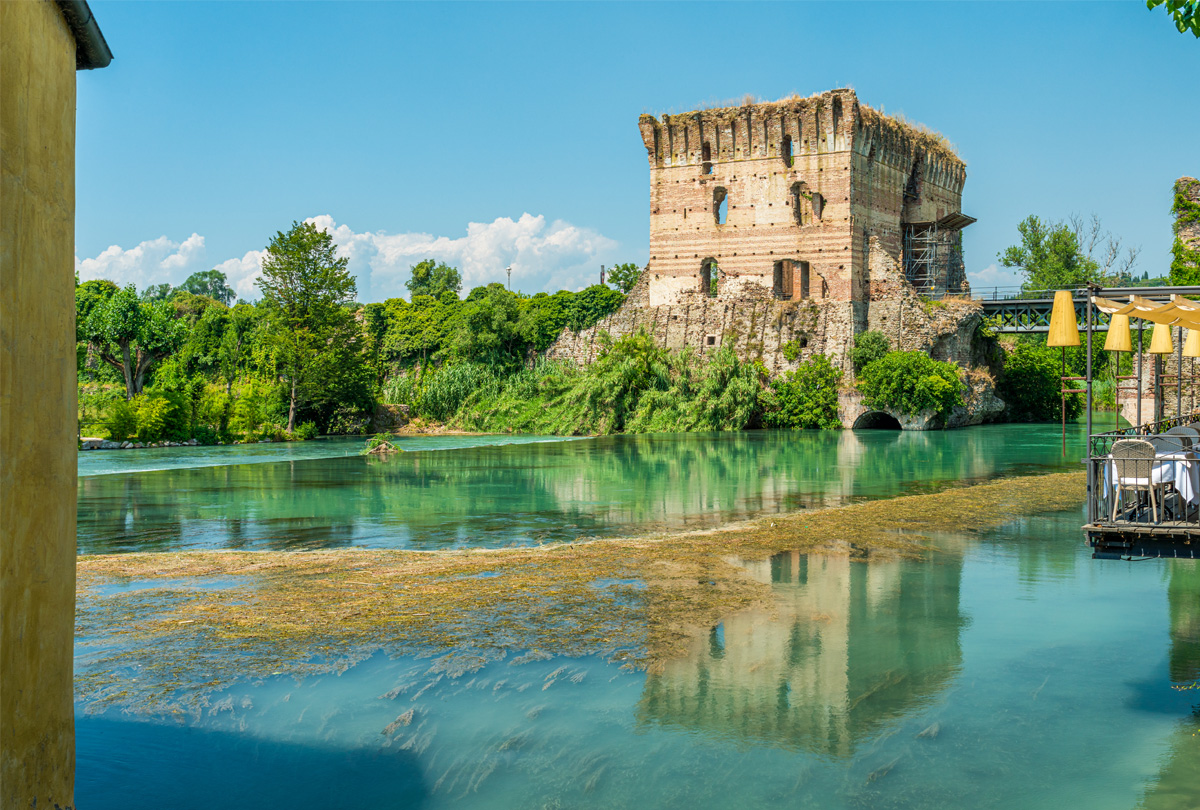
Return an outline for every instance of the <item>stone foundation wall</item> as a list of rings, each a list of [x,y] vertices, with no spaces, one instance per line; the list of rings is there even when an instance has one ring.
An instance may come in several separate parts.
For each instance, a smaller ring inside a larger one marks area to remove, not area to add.
[[[967,407],[951,417],[951,427],[997,419],[1004,405],[994,394],[994,383],[975,334],[983,314],[979,304],[968,299],[922,300],[900,274],[898,263],[872,240],[869,282],[872,300],[857,302],[821,300],[784,301],[763,297],[729,300],[697,297],[686,303],[654,306],[649,302],[648,273],[644,274],[619,310],[588,329],[576,333],[566,329],[546,352],[546,357],[588,364],[597,357],[601,332],[617,338],[645,329],[659,344],[675,350],[689,346],[701,356],[729,344],[743,360],[761,360],[773,377],[794,369],[800,363],[822,353],[843,373],[842,422],[849,428],[864,411],[854,389],[851,352],[855,335],[868,329],[885,333],[893,350],[926,352],[935,359],[957,363],[966,370],[968,380]],[[906,419],[911,430],[934,427],[927,418]],[[791,341],[800,350],[796,360],[788,361],[783,348]]]

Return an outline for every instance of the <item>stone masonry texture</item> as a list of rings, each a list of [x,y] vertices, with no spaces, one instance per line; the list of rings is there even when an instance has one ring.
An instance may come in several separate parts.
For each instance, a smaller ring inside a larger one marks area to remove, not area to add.
[[[669,349],[691,347],[701,355],[728,344],[744,359],[761,360],[773,376],[788,371],[820,352],[843,372],[842,412],[848,427],[865,410],[852,389],[851,351],[855,334],[868,330],[883,331],[894,350],[920,350],[968,368],[968,408],[953,421],[962,425],[996,417],[1003,406],[995,397],[974,336],[982,311],[965,297],[970,291],[960,265],[952,268],[941,284],[950,297],[934,302],[923,299],[904,276],[903,232],[936,224],[944,246],[957,245],[958,229],[974,220],[960,215],[965,166],[941,137],[886,116],[860,103],[852,90],[834,90],[811,97],[655,117],[643,114],[638,123],[650,164],[650,260],[622,308],[579,334],[566,329],[546,356],[585,364],[595,360],[600,332],[619,337],[644,329]],[[783,348],[790,342],[800,351],[796,362],[788,361]],[[718,224],[720,201],[725,200],[725,221]]]

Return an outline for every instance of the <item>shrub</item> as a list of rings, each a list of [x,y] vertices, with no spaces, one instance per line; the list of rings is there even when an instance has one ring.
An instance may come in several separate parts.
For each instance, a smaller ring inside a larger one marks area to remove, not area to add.
[[[864,403],[871,408],[885,409],[906,415],[914,415],[920,412],[930,410],[943,420],[955,406],[962,404],[962,384],[957,366],[951,363],[935,361],[922,351],[892,352],[867,364],[860,375],[858,386],[864,395]]]
[[[838,416],[838,387],[842,372],[833,366],[825,355],[819,354],[802,364],[794,371],[773,380],[769,388],[763,392],[764,424],[771,427],[783,428],[838,429],[842,426]]]
[[[316,438],[318,431],[316,423],[309,421],[301,424],[293,431],[292,438],[299,441],[306,441]]]
[[[749,427],[756,427],[761,421],[760,391],[767,374],[766,369],[758,362],[746,363],[741,361],[731,347],[723,346],[708,356],[692,407],[693,429],[704,430],[739,430]]]
[[[890,349],[889,341],[883,333],[878,331],[867,331],[855,335],[851,358],[856,375],[861,373],[864,368],[871,363],[886,356]]]
[[[104,421],[104,425],[111,440],[118,441],[124,441],[137,434],[138,426],[137,412],[132,404],[124,399],[114,400],[109,406]]]
[[[401,404],[412,405],[416,403],[419,394],[415,377],[408,374],[400,374],[392,377],[385,382],[382,388],[382,402],[389,404]]]
[[[418,401],[418,410],[421,415],[443,422],[452,417],[472,394],[486,394],[494,397],[499,395],[503,383],[489,367],[479,364],[466,362],[441,367],[427,376]]]
[[[578,332],[591,327],[608,315],[618,310],[625,300],[625,295],[604,285],[593,285],[575,294],[571,304],[568,324],[573,331]]]
[[[196,439],[199,444],[204,445],[216,445],[220,441],[218,434],[214,429],[207,425],[202,424],[195,426],[192,438]]]
[[[997,393],[1007,406],[1009,418],[1015,421],[1055,421],[1061,417],[1061,361],[1056,350],[1028,343],[1020,343],[1005,356],[1004,366]],[[1075,418],[1083,409],[1078,395],[1070,395],[1067,400],[1067,418]]]
[[[137,434],[140,442],[154,442],[162,439],[171,420],[173,405],[171,401],[165,396],[153,394],[141,394],[134,399],[133,403],[137,416]]]
[[[262,390],[256,385],[252,384],[244,387],[233,404],[231,418],[229,424],[231,430],[249,440],[256,436],[264,420],[263,411],[265,400]]]

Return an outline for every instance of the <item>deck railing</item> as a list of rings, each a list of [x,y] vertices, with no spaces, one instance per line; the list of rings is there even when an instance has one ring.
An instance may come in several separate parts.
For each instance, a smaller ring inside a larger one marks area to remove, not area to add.
[[[1167,536],[1178,530],[1200,531],[1200,441],[1189,436],[1168,433],[1172,428],[1194,426],[1200,418],[1198,414],[1184,414],[1156,422],[1090,435],[1088,460],[1090,486],[1087,521],[1090,526],[1113,531],[1157,529]],[[1149,487],[1154,489],[1153,506],[1147,486],[1127,489],[1119,499],[1115,464],[1112,457],[1113,446],[1122,439],[1141,439],[1154,445],[1156,457],[1147,460],[1150,473]],[[1118,507],[1114,512],[1114,500]]]

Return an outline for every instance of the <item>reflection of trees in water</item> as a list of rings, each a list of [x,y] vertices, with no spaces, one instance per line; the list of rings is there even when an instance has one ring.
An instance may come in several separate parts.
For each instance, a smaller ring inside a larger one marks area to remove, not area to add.
[[[289,532],[301,532],[305,548],[322,543],[321,526],[329,527],[328,543],[364,542],[375,545],[501,545],[511,542],[562,541],[590,535],[609,536],[646,530],[706,527],[756,514],[828,505],[919,490],[941,482],[991,477],[1018,464],[1038,462],[1037,454],[1010,447],[1013,425],[931,433],[763,431],[759,432],[602,437],[593,440],[492,446],[397,454],[385,460],[357,457],[197,468],[80,478],[79,534],[81,551],[214,547],[295,547]]]
[[[688,656],[664,663],[661,672],[649,675],[638,710],[639,721],[839,756],[851,756],[858,742],[887,722],[926,702],[957,673],[961,660],[959,634],[966,621],[958,609],[962,562],[916,563],[897,561],[862,563],[840,558],[790,553],[748,565],[754,578],[774,584],[774,615],[738,614],[693,639]]]

